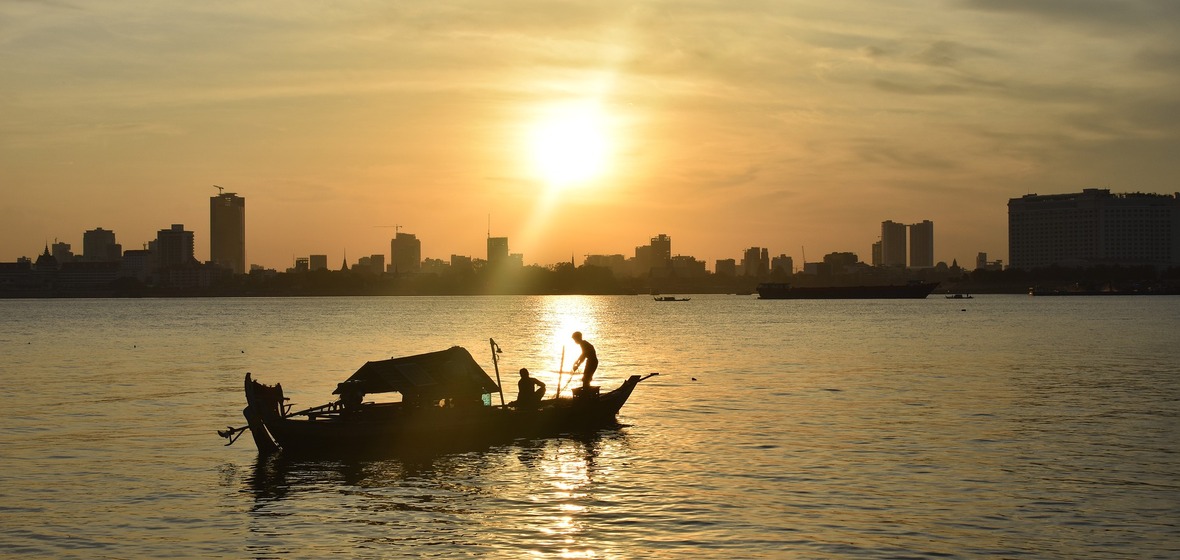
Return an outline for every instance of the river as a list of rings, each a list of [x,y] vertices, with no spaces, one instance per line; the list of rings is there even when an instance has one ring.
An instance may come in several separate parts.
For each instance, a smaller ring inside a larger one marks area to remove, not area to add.
[[[7,557],[100,558],[163,557],[323,558],[460,557],[671,558],[1175,558],[1180,551],[1180,296],[1053,298],[1003,295],[897,301],[763,301],[743,296],[699,295],[686,302],[656,302],[645,296],[0,300],[0,428],[0,548]],[[608,389],[634,373],[661,372],[640,385],[619,416],[625,427],[585,437],[527,441],[435,456],[337,460],[259,458],[248,435],[228,448],[215,430],[242,424],[242,378],[247,371],[265,383],[282,383],[296,408],[328,402],[333,387],[367,361],[464,345],[494,378],[488,338],[497,340],[508,399],[515,395],[513,371],[526,366],[552,389],[577,352],[568,335],[577,329],[596,345],[601,363],[595,382]]]

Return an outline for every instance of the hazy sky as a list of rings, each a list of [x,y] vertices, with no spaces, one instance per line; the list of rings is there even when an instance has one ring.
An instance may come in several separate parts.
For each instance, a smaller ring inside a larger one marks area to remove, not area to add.
[[[330,264],[388,250],[394,224],[420,237],[425,257],[484,256],[488,225],[529,263],[549,263],[587,254],[626,254],[660,232],[673,237],[673,252],[712,262],[756,245],[812,261],[831,251],[856,251],[867,262],[882,221],[935,221],[935,260],[973,263],[977,251],[1007,260],[1007,199],[1025,194],[1071,192],[1088,187],[1168,193],[1180,190],[1180,3],[1173,0],[838,0],[623,2],[485,1],[225,2],[6,0],[0,3],[0,262],[38,254],[48,240],[70,242],[79,254],[84,229],[113,229],[126,250],[138,247],[176,222],[196,232],[198,259],[209,258],[208,200],[218,184],[247,198],[247,261],[282,269],[296,256],[328,254]],[[560,188],[535,172],[530,136],[547,121],[591,114],[597,145],[574,147],[600,155],[587,180]]]

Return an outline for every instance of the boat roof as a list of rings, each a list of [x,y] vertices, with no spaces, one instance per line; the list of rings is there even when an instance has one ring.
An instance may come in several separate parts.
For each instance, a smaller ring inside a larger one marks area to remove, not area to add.
[[[343,383],[339,384],[333,394],[340,394],[343,387],[367,394],[394,392],[412,395],[426,395],[442,397],[475,396],[498,391],[498,387],[466,349],[456,346],[445,350],[385,360],[367,362]]]

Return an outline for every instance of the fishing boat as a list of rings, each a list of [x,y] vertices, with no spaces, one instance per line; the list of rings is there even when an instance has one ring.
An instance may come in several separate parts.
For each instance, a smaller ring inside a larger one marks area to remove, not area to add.
[[[937,286],[938,282],[912,282],[905,284],[854,286],[795,286],[785,283],[763,283],[758,285],[759,299],[920,299],[925,299]]]
[[[974,299],[970,294],[958,293],[948,294],[944,297],[947,299]]]
[[[686,301],[690,301],[691,298],[679,298],[675,296],[656,296],[652,298],[654,301],[663,302],[671,302]]]
[[[244,385],[247,405],[243,412],[248,425],[217,432],[231,444],[243,433],[249,430],[260,453],[280,451],[299,454],[392,453],[452,449],[491,444],[523,437],[550,437],[562,434],[591,431],[617,425],[616,415],[640,382],[658,373],[631,376],[610,392],[600,392],[598,387],[576,388],[570,396],[545,399],[530,406],[503,402],[503,391],[464,348],[456,346],[451,349],[366,363],[332,392],[338,399],[323,405],[293,412],[280,384],[265,385],[246,373]],[[400,392],[400,402],[365,402],[366,395]],[[497,354],[500,348],[492,340],[493,358],[499,379]],[[490,395],[499,392],[501,404],[493,407]]]

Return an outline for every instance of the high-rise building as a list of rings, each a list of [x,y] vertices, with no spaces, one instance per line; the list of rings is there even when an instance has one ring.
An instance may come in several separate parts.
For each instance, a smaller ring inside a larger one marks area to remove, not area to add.
[[[415,273],[421,271],[421,242],[414,234],[402,233],[398,232],[391,241],[391,272],[398,273]]]
[[[170,229],[158,230],[155,247],[157,265],[162,268],[183,267],[197,264],[194,254],[194,235],[192,231],[185,231],[183,224],[173,224]]]
[[[905,267],[907,246],[906,241],[907,233],[905,224],[889,221],[883,221],[881,227],[881,265],[889,267]]]
[[[1109,189],[1085,189],[1080,193],[1049,195],[1032,194],[1009,200],[1009,267],[1028,269],[1052,266],[1088,266],[1100,264],[1171,266],[1180,266],[1180,192],[1169,195],[1145,193],[1112,194]]]
[[[655,237],[651,238],[651,245],[652,250],[651,257],[652,260],[651,267],[664,267],[669,266],[672,258],[671,241],[670,237],[665,234],[660,234]]]
[[[508,237],[488,237],[487,242],[487,262],[489,266],[496,266],[502,263],[507,263],[509,254],[508,241]]]
[[[913,268],[926,268],[934,266],[934,242],[933,221],[925,220],[920,223],[910,224],[909,229],[910,240],[909,245],[909,266]]]
[[[232,270],[234,274],[243,274],[247,273],[245,251],[245,199],[233,193],[223,193],[210,198],[210,260],[214,263]]]
[[[82,260],[89,262],[114,262],[119,261],[122,255],[121,245],[116,243],[114,232],[100,227],[83,233],[83,253]]]
[[[327,256],[322,254],[318,255],[312,254],[314,255],[309,255],[309,267],[310,271],[327,270],[328,266],[327,260]]]
[[[759,247],[752,247],[744,251],[743,258],[741,264],[741,272],[742,276],[759,277],[764,276],[768,274],[770,269],[770,262],[767,249]]]

